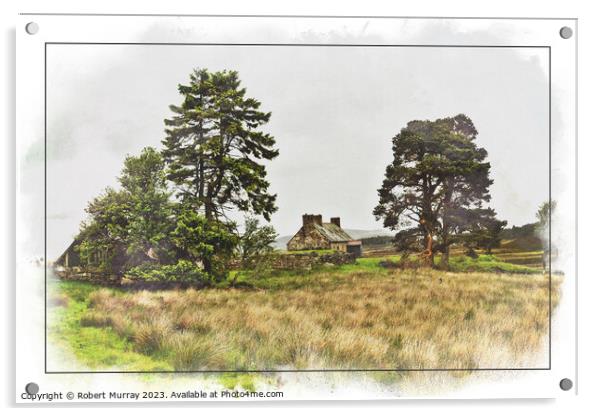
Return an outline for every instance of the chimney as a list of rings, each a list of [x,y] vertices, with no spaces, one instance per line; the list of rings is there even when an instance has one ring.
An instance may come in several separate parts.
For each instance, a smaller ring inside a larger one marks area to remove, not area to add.
[[[331,223],[336,225],[341,228],[340,217],[332,217],[330,220]]]
[[[320,215],[305,214],[302,216],[303,226],[304,227],[306,227],[310,225],[316,223],[314,224],[322,225],[322,216]]]
[[[302,217],[302,221],[303,227],[307,227],[309,225],[313,222],[313,215],[309,214],[304,214]]]

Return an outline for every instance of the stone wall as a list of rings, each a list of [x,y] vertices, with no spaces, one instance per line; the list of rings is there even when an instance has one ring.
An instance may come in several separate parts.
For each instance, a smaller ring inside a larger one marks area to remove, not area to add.
[[[271,256],[270,267],[275,270],[311,270],[316,267],[323,265],[335,265],[354,264],[358,256],[350,253],[336,252],[329,253],[307,252],[305,253],[297,253],[275,254]],[[104,273],[87,268],[77,267],[66,268],[62,267],[56,267],[54,272],[60,279],[82,281],[98,284],[119,286],[124,284],[127,286],[132,286],[132,282],[126,281],[125,283],[122,275]],[[239,259],[231,261],[229,265],[230,269],[240,269],[241,265]],[[180,283],[174,281],[174,284],[179,285]]]
[[[115,274],[110,274],[80,267],[71,267],[67,268],[63,267],[54,268],[54,272],[61,280],[70,280],[88,282],[97,284],[112,285],[120,286],[121,282],[122,276]]]
[[[272,268],[278,270],[310,270],[315,267],[320,265],[329,264],[335,265],[352,264],[356,262],[356,256],[351,254],[338,252],[321,254],[313,252],[311,253],[291,253],[276,255],[272,263]]]
[[[276,253],[270,257],[269,265],[271,269],[278,270],[310,270],[316,266],[328,264],[334,265],[353,264],[358,256],[348,253],[337,252],[329,253],[318,253],[316,252],[294,253],[295,252],[282,254]],[[240,269],[242,266],[239,259],[233,259],[229,264],[229,269]]]

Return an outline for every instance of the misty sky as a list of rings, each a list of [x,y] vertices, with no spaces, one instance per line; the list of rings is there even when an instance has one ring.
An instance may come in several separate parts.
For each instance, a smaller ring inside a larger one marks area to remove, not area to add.
[[[77,232],[87,203],[107,186],[114,186],[126,154],[136,154],[145,146],[160,147],[165,119],[171,115],[167,105],[182,103],[175,87],[186,82],[193,67],[205,67],[212,71],[227,69],[236,70],[249,95],[261,101],[263,111],[272,111],[272,119],[264,129],[275,137],[281,156],[267,164],[271,191],[278,194],[278,211],[271,221],[281,235],[294,233],[300,225],[302,213],[320,213],[325,217],[340,216],[343,227],[369,230],[383,228],[372,215],[386,165],[392,161],[391,138],[411,120],[439,118],[464,113],[471,118],[479,131],[477,144],[487,149],[492,168],[491,206],[512,226],[534,221],[536,209],[548,197],[548,90],[547,53],[546,49],[440,48],[175,46],[48,45],[48,137],[48,255],[51,260],[61,253]]]

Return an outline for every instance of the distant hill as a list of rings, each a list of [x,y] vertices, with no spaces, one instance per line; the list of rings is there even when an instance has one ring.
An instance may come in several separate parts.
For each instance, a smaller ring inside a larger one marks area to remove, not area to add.
[[[286,249],[286,245],[287,243],[292,237],[291,235],[288,235],[284,236],[280,236],[274,241],[273,246],[275,249],[282,250]]]
[[[379,236],[363,238],[362,241],[364,248],[382,248],[380,249],[387,248],[394,249],[393,242],[394,236],[390,235],[383,236],[381,235]]]
[[[352,238],[357,239],[363,239],[375,237],[388,236],[392,236],[394,235],[391,231],[382,229],[383,230],[370,230],[348,229],[344,229]],[[278,237],[273,245],[275,249],[279,249],[281,250],[286,249],[286,245],[288,241],[292,238],[292,234]]]
[[[387,236],[392,236],[395,234],[389,230],[382,229],[380,230],[368,230],[348,229],[344,229],[348,234],[355,239],[362,239],[374,237]]]
[[[537,223],[530,223],[520,226],[513,226],[510,228],[506,228],[502,230],[501,235],[502,239],[514,239],[524,237],[529,237],[536,236],[536,229]]]
[[[503,230],[501,234],[502,240],[502,248],[507,249],[527,251],[537,251],[542,250],[542,243],[537,234],[537,223],[531,223],[520,226],[515,226]]]

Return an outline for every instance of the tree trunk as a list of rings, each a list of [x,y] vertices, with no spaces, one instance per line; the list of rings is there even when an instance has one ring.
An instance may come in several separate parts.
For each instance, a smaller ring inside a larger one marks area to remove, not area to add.
[[[204,267],[205,272],[206,272],[210,275],[212,275],[213,269],[212,258],[210,254],[202,259]],[[212,204],[208,201],[205,201],[205,216],[208,222],[209,221],[213,221],[214,215]]]
[[[450,230],[448,218],[448,209],[452,199],[453,181],[447,179],[444,183],[447,189],[441,207],[442,210],[441,215],[442,226],[441,231],[441,241],[443,248],[443,250],[439,267],[444,270],[449,270],[450,244]]]
[[[425,266],[430,268],[434,267],[434,262],[433,243],[433,239],[432,235],[430,231],[428,231],[426,236],[425,245],[425,249],[423,252],[424,262]]]
[[[442,254],[441,261],[439,265],[440,268],[444,270],[449,270],[449,257],[450,251],[449,247],[446,243]]]

